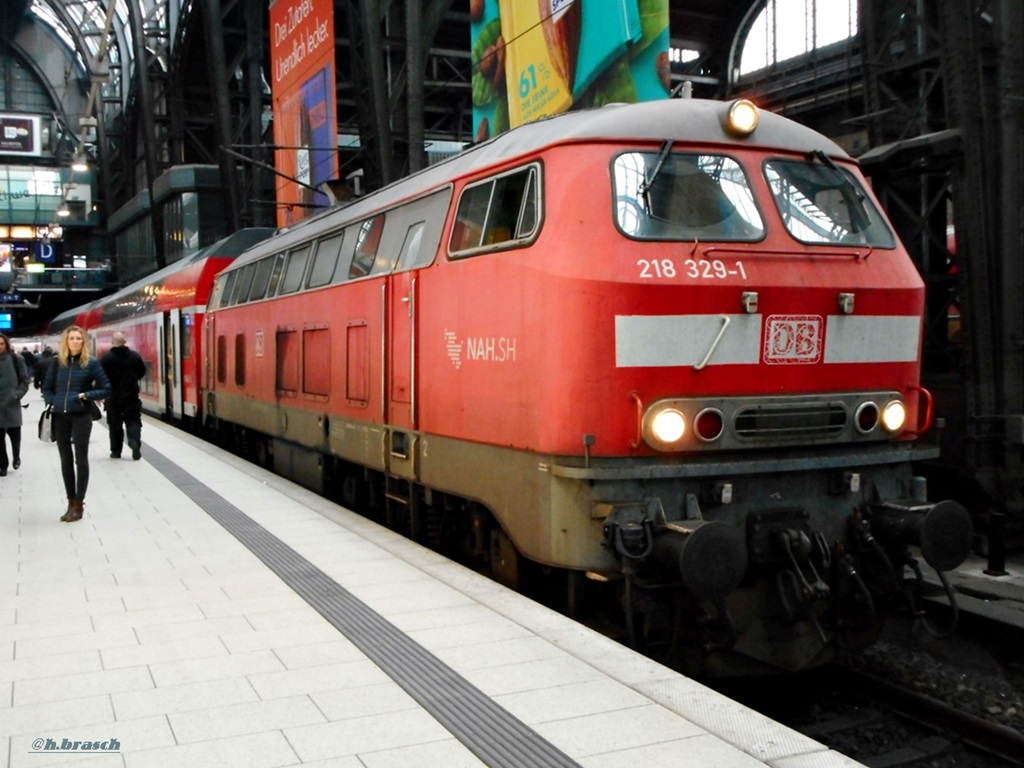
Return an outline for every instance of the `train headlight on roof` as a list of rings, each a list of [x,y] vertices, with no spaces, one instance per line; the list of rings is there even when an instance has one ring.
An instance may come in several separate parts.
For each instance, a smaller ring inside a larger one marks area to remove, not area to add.
[[[886,430],[891,433],[895,433],[903,429],[906,421],[906,407],[904,403],[898,400],[891,400],[885,404],[881,412],[881,423]]]
[[[743,137],[752,134],[757,127],[759,119],[759,110],[753,102],[745,99],[734,101],[729,107],[726,122],[726,126],[729,132],[737,136]]]
[[[661,406],[656,405],[648,410],[643,421],[643,433],[645,441],[653,448],[665,451],[678,450],[686,433],[687,423],[685,415],[675,407],[665,405]]]

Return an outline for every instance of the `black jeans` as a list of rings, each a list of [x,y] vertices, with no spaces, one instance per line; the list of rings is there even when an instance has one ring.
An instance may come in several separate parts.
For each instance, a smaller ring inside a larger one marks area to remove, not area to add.
[[[6,439],[5,435],[10,437],[12,452],[11,458],[16,461],[20,460],[21,432],[22,427],[12,427],[8,428],[0,428],[0,470],[4,470],[8,469],[9,461],[6,446]]]
[[[106,403],[106,412],[111,454],[121,454],[126,434],[129,448],[141,447],[141,401],[137,400],[135,404],[123,408],[109,400]]]
[[[73,415],[53,413],[53,428],[61,461],[61,472],[66,494],[70,498],[84,500],[89,479],[88,447],[92,429],[92,419],[89,412]]]

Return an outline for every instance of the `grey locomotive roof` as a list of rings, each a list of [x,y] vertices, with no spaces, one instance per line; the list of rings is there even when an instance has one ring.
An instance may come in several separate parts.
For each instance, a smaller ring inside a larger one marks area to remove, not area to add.
[[[638,142],[659,144],[666,139],[736,146],[750,146],[776,150],[806,153],[816,150],[837,158],[849,157],[840,147],[826,137],[790,119],[761,110],[758,129],[750,137],[738,138],[724,129],[725,117],[732,102],[695,99],[664,99],[633,104],[618,104],[560,114],[521,126],[468,149],[442,162],[395,182],[348,205],[334,207],[310,217],[251,249],[235,261],[231,268],[236,268],[254,259],[308,239],[316,233],[351,222],[438,188],[463,175],[481,168],[499,165],[555,145],[584,141]]]

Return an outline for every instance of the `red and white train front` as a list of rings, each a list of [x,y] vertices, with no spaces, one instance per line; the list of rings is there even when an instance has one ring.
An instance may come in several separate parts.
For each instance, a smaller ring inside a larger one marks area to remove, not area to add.
[[[424,481],[438,488],[460,487],[488,503],[519,550],[540,561],[588,571],[593,578],[625,576],[632,614],[647,611],[646,626],[665,622],[661,596],[677,585],[691,603],[689,626],[703,626],[705,646],[719,645],[777,668],[800,669],[832,654],[838,629],[870,635],[877,628],[882,596],[895,591],[907,544],[920,545],[927,562],[940,569],[955,567],[966,556],[971,526],[965,509],[949,501],[932,505],[910,462],[937,455],[913,441],[930,419],[930,395],[919,386],[924,285],[853,162],[828,139],[780,117],[760,114],[750,103],[683,102],[608,108],[588,125],[586,140],[569,135],[535,162],[510,169],[477,204],[472,183],[462,190],[444,269],[421,274],[423,392],[419,408],[422,431],[491,445],[460,451],[433,437],[438,457],[450,451],[459,461],[424,461]],[[487,242],[509,240],[521,236],[523,248],[487,254]],[[607,136],[661,136],[660,140],[600,140],[603,119]]]

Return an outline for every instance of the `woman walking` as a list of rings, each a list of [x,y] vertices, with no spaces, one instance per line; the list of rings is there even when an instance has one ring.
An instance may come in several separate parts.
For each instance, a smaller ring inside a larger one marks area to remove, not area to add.
[[[80,520],[84,512],[84,502],[89,480],[88,448],[92,427],[89,402],[104,399],[111,394],[110,383],[98,360],[90,355],[85,331],[78,326],[71,326],[62,333],[56,362],[50,366],[42,389],[45,402],[53,407],[53,427],[61,462],[61,470],[69,506],[60,521],[71,522]]]
[[[22,412],[20,400],[28,391],[29,378],[23,358],[12,350],[9,337],[0,332],[0,477],[8,475],[9,459],[6,446],[7,437],[10,438],[13,469],[17,470],[20,466],[21,429],[23,422]]]

